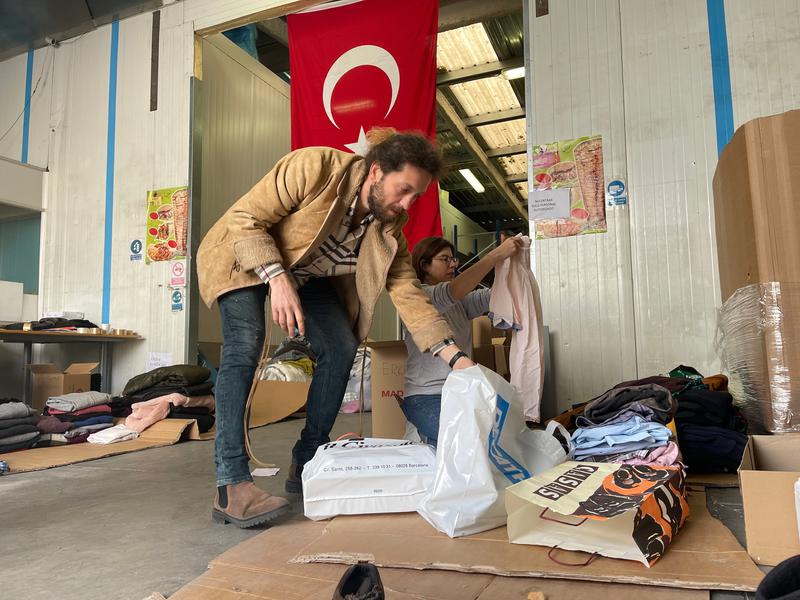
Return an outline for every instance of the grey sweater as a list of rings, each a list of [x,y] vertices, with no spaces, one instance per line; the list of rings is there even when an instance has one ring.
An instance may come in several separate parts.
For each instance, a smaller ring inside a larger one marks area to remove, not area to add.
[[[433,304],[445,318],[454,333],[454,338],[459,348],[472,358],[472,333],[471,320],[486,313],[489,308],[490,290],[486,289],[477,290],[469,293],[459,303],[453,299],[448,281],[433,285],[422,285],[423,289],[430,297]],[[404,325],[403,332],[408,354],[404,395],[409,396],[421,394],[441,394],[443,385],[451,370],[445,362],[428,352],[420,352]]]

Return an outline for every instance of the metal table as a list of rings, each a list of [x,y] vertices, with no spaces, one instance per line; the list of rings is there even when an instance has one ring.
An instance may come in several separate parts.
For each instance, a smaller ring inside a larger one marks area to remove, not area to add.
[[[31,401],[31,373],[28,367],[32,362],[32,344],[56,344],[89,343],[100,344],[101,391],[109,393],[112,359],[112,349],[111,344],[129,341],[142,340],[143,338],[137,335],[95,334],[55,331],[27,331],[0,329],[0,341],[7,343],[24,343],[24,380],[23,401],[29,405]]]

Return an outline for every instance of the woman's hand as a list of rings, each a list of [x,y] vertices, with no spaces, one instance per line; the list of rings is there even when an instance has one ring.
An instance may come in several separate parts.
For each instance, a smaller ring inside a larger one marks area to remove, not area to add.
[[[511,237],[505,238],[498,247],[491,251],[491,253],[497,264],[508,258],[517,254],[522,247],[522,241],[520,237],[515,236]]]

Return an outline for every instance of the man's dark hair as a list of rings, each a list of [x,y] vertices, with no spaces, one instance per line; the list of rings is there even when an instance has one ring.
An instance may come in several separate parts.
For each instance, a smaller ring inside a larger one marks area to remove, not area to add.
[[[369,132],[368,137],[370,144],[370,149],[365,157],[367,169],[377,162],[383,173],[399,171],[407,164],[417,167],[429,173],[436,180],[443,169],[443,160],[440,152],[429,139],[419,132],[404,132],[400,133],[390,128],[377,128]]]
[[[417,242],[412,252],[412,265],[420,282],[424,282],[426,274],[423,267],[431,264],[433,258],[444,249],[449,248],[455,257],[456,253],[455,248],[451,242],[441,237],[427,237]]]

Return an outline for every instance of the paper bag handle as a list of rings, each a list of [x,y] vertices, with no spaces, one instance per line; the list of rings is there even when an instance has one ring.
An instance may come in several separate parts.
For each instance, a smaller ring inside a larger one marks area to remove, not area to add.
[[[577,527],[581,525],[588,520],[588,517],[584,517],[580,522],[576,523],[571,523],[564,521],[559,520],[555,518],[545,516],[545,514],[550,508],[545,507],[540,514],[539,518],[550,521],[569,526]]]
[[[597,558],[598,554],[596,552],[591,554],[585,562],[581,563],[570,563],[562,561],[553,557],[552,555],[555,550],[559,549],[558,546],[553,546],[548,552],[548,558],[552,561],[562,566],[573,567],[583,567],[587,566],[593,562]]]

